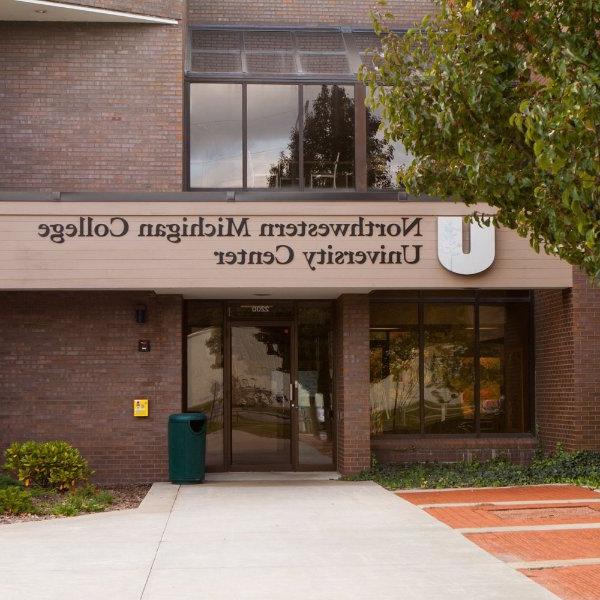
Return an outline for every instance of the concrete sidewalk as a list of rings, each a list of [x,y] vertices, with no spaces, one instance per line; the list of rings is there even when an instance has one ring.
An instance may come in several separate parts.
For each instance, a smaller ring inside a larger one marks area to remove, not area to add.
[[[319,599],[470,600],[548,600],[556,597],[408,502],[370,482],[298,481],[226,482],[180,487],[157,483],[139,509],[57,520],[0,526],[0,597],[7,600],[42,599],[180,600],[191,599]]]

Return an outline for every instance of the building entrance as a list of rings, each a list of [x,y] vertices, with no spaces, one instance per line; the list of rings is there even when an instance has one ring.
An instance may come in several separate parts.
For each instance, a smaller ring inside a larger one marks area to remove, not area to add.
[[[209,420],[207,440],[207,465],[210,470],[328,470],[335,468],[334,441],[333,347],[333,305],[328,302],[292,302],[260,303],[188,301],[186,319],[187,411],[205,411]]]

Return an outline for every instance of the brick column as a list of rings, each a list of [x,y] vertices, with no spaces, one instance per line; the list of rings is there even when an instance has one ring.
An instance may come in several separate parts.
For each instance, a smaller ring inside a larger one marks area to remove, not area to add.
[[[342,295],[337,302],[336,385],[337,419],[337,469],[343,474],[356,473],[370,466],[370,422],[369,399],[369,300],[368,295]]]
[[[574,272],[573,290],[538,291],[535,298],[536,364],[536,421],[541,441],[549,451],[559,442],[568,450],[585,449],[600,450],[600,413],[597,408],[600,401],[600,288],[591,284],[577,268]]]

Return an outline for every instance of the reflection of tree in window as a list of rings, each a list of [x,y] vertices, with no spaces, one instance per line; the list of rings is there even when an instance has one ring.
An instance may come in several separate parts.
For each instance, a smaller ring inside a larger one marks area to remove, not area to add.
[[[475,307],[467,304],[425,304],[424,316],[425,336],[424,358],[425,411],[425,431],[432,433],[452,433],[473,431],[475,427],[474,416],[474,383]]]
[[[343,188],[354,187],[354,172],[355,106],[353,95],[353,88],[335,85],[323,85],[319,86],[304,86],[304,105],[303,152],[305,185],[310,188]],[[392,147],[376,137],[380,122],[376,115],[369,115],[367,126],[368,135],[367,150],[369,163],[377,166],[372,171],[369,183],[371,187],[389,187],[390,181],[387,166],[393,155]],[[270,167],[269,186],[274,187],[295,179],[299,162],[299,130],[295,128],[290,131],[290,141],[286,150],[282,152],[277,163]]]
[[[376,407],[371,406],[371,433],[392,432],[405,432],[414,430],[418,430],[418,423],[413,422],[418,418],[418,337],[415,331],[397,332],[386,333],[385,347],[379,349],[376,342],[371,342],[371,374],[370,378],[372,389],[374,384],[383,383],[390,377],[392,384],[391,389],[385,385],[386,393],[389,389],[390,394],[385,393],[385,402]]]
[[[368,164],[367,179],[368,188],[386,189],[395,185],[390,172],[390,165],[394,158],[394,146],[386,142],[381,135],[377,135],[381,124],[381,119],[373,112],[367,110],[367,160]]]

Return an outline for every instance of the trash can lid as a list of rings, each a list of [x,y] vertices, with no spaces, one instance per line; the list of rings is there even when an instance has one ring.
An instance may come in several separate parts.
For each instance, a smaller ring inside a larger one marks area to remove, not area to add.
[[[199,412],[190,412],[186,413],[181,413],[173,414],[169,416],[169,422],[175,422],[206,421],[207,417],[205,413]]]

